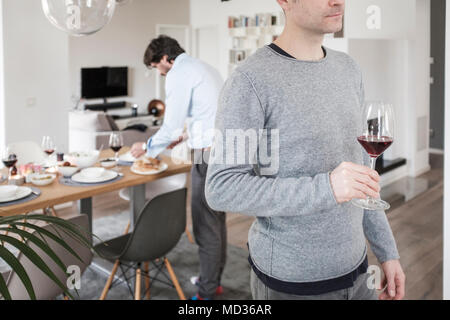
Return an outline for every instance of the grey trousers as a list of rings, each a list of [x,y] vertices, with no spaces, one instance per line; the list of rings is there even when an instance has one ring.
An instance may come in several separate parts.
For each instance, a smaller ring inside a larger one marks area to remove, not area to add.
[[[356,280],[353,287],[335,291],[319,295],[301,296],[288,294],[269,289],[257,276],[252,269],[250,277],[252,295],[254,300],[378,300],[376,289],[369,289],[367,285],[367,280],[370,274],[366,273],[359,276]]]
[[[193,231],[196,243],[199,247],[199,262],[200,266],[199,283],[199,295],[204,298],[213,299],[215,294],[216,289],[220,284],[222,274],[226,261],[227,240],[226,221],[226,213],[215,211],[208,206],[205,196],[205,184],[208,165],[204,162],[199,163],[199,158],[202,153],[196,150],[194,157],[194,163],[191,170],[192,189],[191,196],[191,202]],[[203,151],[203,158],[209,158],[209,153]]]

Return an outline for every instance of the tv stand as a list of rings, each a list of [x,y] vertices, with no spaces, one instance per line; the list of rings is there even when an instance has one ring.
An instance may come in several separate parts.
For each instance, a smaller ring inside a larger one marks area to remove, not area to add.
[[[104,111],[105,113],[110,109],[114,109],[125,108],[126,106],[126,101],[112,102],[108,103],[106,98],[104,98],[104,103],[100,104],[93,104],[85,105],[85,110],[98,111]]]

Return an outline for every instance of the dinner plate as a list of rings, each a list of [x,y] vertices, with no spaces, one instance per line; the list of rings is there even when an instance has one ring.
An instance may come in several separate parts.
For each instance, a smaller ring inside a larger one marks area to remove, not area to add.
[[[17,191],[16,191],[15,195],[12,196],[7,198],[0,198],[0,203],[10,202],[22,199],[28,196],[32,193],[32,189],[28,187],[18,187]]]
[[[134,168],[136,167],[132,166],[130,170],[134,173],[142,175],[152,175],[160,173],[166,170],[167,170],[168,166],[166,163],[162,162],[161,161],[160,167],[159,169],[150,171],[140,171]]]
[[[125,162],[133,162],[137,160],[136,158],[132,156],[131,152],[128,152],[119,156],[119,160]]]
[[[114,171],[110,170],[105,170],[105,172],[99,177],[95,178],[91,177],[87,177],[80,173],[73,175],[71,179],[76,182],[81,183],[99,183],[109,181],[115,179],[118,175],[118,173]]]

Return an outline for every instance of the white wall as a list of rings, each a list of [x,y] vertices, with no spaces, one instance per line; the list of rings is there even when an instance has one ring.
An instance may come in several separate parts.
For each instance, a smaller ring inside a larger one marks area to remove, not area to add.
[[[407,40],[349,40],[349,47],[348,52],[357,62],[362,69],[365,89],[365,100],[380,100],[392,103],[395,110],[397,121],[397,126],[395,130],[395,142],[385,153],[384,157],[387,159],[394,159],[398,157],[407,157],[407,151],[405,147],[408,140],[407,136],[408,132],[407,123],[403,120],[408,111],[408,107],[405,103],[406,99],[407,82],[405,80],[408,76],[408,71],[405,62],[405,55],[407,52]]]
[[[429,128],[430,100],[430,66],[429,62],[430,52],[430,0],[417,0],[414,7],[417,13],[413,14],[415,22],[413,37],[409,39],[398,39],[387,40],[373,39],[349,39],[348,52],[358,63],[362,69],[365,85],[366,100],[381,100],[392,103],[395,109],[396,119],[395,142],[385,153],[385,159],[394,159],[398,157],[403,157],[407,159],[407,170],[397,169],[389,179],[391,182],[405,175],[417,176],[429,169]],[[423,119],[424,127],[419,127],[419,120]]]
[[[3,3],[4,2],[0,1],[0,150],[3,150],[5,143],[5,128],[4,105],[4,87],[3,72],[4,68],[3,49],[4,51],[3,44]],[[0,167],[4,166],[0,163]]]
[[[234,0],[226,2],[222,2],[219,0],[191,0],[190,17],[191,15],[191,24],[195,34],[195,29],[202,27],[217,27],[217,39],[220,40],[216,43],[219,47],[217,51],[219,55],[218,59],[219,63],[217,67],[224,78],[228,78],[228,71],[229,51],[231,39],[228,34],[228,17],[242,15],[249,16],[253,16],[259,13],[277,13],[283,11],[275,0]],[[214,61],[205,61],[215,66]],[[210,32],[214,32],[213,28],[209,28]]]
[[[139,104],[141,111],[146,110],[147,105],[155,96],[155,77],[149,73],[143,63],[143,57],[145,50],[150,42],[156,35],[156,24],[189,24],[189,0],[134,0],[128,4],[117,8],[111,22],[99,32],[89,37],[69,38],[70,90],[72,96],[80,96],[80,68],[85,67],[116,66],[129,66],[129,97],[111,99],[111,101],[124,100]],[[92,100],[87,103],[94,103],[100,100]]]
[[[411,124],[410,128],[409,141],[407,142],[408,152],[411,156],[411,161],[409,167],[409,175],[416,176],[429,170],[429,129],[430,107],[430,36],[431,29],[430,24],[430,0],[416,0],[416,36],[414,40],[409,41],[408,69],[410,70],[410,74],[408,78],[409,83],[408,102],[407,100],[408,112],[408,117],[407,121]],[[424,118],[425,127],[421,128],[417,125],[420,118]],[[420,147],[423,143],[424,148]]]
[[[64,144],[67,140],[67,112],[69,107],[68,72],[68,37],[50,24],[43,14],[40,1],[20,0],[2,0],[4,67],[4,105],[5,137],[6,143],[25,140],[32,140],[40,143],[42,135],[52,135],[57,144]],[[27,102],[29,98],[35,99],[35,105],[27,108]]]
[[[450,73],[450,6],[447,2],[446,11],[446,46],[445,77],[445,111],[445,148],[446,154],[444,158],[444,214],[444,245],[443,274],[443,289],[444,299],[450,300],[450,191],[450,158],[449,154],[450,148]]]

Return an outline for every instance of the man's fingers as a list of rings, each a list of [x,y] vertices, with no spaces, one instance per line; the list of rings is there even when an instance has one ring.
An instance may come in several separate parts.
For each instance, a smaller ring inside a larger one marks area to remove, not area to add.
[[[403,274],[399,275],[398,274],[395,278],[396,290],[395,300],[401,300],[404,298],[405,292],[405,278]]]
[[[387,288],[386,290],[390,298],[394,298],[396,295],[396,291],[395,276],[392,274],[388,274],[387,276],[386,274],[387,280]]]
[[[366,197],[369,196],[377,199],[380,197],[379,193],[370,188],[366,185],[362,183],[356,182],[355,182],[353,186],[354,189],[363,193]]]
[[[353,163],[347,163],[347,166],[352,170],[363,174],[368,175],[377,182],[380,180],[380,177],[378,173],[370,168],[365,166]]]
[[[379,184],[370,177],[366,175],[362,174],[358,172],[355,172],[354,175],[354,179],[358,182],[362,183],[366,185],[376,192],[378,193],[380,191],[380,187]]]

